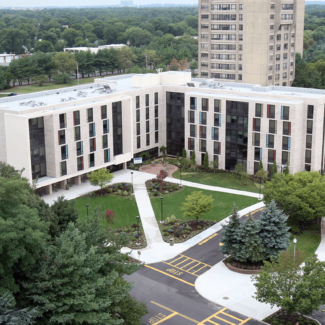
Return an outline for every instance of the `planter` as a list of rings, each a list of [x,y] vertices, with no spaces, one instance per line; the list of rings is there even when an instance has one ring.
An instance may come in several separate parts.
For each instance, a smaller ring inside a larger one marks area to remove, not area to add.
[[[237,273],[244,274],[252,275],[257,274],[261,271],[262,271],[261,269],[253,270],[239,268],[235,267],[228,263],[224,262],[224,263],[229,270]]]

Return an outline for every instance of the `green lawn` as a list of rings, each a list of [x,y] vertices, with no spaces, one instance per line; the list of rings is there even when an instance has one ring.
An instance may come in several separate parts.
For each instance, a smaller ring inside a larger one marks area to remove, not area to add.
[[[183,214],[182,207],[182,203],[185,202],[185,198],[194,191],[202,191],[204,195],[212,195],[214,202],[212,210],[208,213],[203,216],[203,219],[207,219],[212,220],[219,221],[230,215],[232,211],[233,203],[235,202],[239,210],[259,202],[258,199],[245,196],[231,194],[211,191],[205,190],[196,189],[185,186],[181,192],[174,194],[165,196],[163,200],[163,215],[164,219],[169,216],[174,215],[178,218],[182,218]],[[157,220],[160,220],[161,214],[161,198],[152,197],[151,201]]]
[[[136,202],[133,195],[129,197],[109,196],[103,197],[90,197],[78,198],[74,200],[76,208],[79,210],[79,218],[82,219],[86,217],[87,211],[86,204],[89,204],[89,213],[91,213],[97,206],[102,205],[102,211],[105,213],[107,209],[114,210],[116,217],[115,224],[111,227],[117,228],[130,225],[136,222],[136,218],[139,214]],[[107,229],[107,224],[104,218],[102,223],[104,228]]]
[[[257,188],[251,180],[247,180],[247,185],[243,185],[243,181],[239,179],[235,175],[228,173],[215,173],[217,174],[209,173],[205,173],[201,172],[197,175],[191,176],[193,175],[187,175],[182,172],[182,179],[188,181],[207,185],[223,187],[233,189],[253,192],[258,193],[260,188]],[[179,179],[179,169],[173,173],[173,177]]]
[[[292,239],[290,243],[289,251],[293,251],[294,249],[293,239],[294,237],[297,239],[296,250],[299,249],[305,252],[306,258],[306,259],[312,256],[315,252],[319,245],[321,240],[321,236],[319,231],[305,230],[302,234],[298,235],[295,235]]]

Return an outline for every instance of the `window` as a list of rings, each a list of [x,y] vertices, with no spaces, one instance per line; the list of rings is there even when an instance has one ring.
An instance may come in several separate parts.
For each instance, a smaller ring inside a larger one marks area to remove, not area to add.
[[[271,4],[270,7],[271,10],[274,10],[275,8],[275,4]]]
[[[146,134],[146,146],[149,146],[150,144],[150,134]]]
[[[283,135],[291,135],[291,122],[283,122]]]
[[[63,145],[65,146],[61,146],[61,160],[65,160],[68,159],[68,145]]]
[[[275,117],[275,105],[267,105],[267,118],[271,118],[274,119]]]
[[[212,24],[211,27],[212,30],[236,30],[236,25],[234,24]],[[201,56],[202,58],[202,55]]]
[[[239,21],[243,21],[243,14],[239,14]]]
[[[215,155],[219,155],[221,152],[221,142],[216,142],[215,140],[214,145],[214,153]]]
[[[243,45],[241,44],[239,44],[239,49],[238,47],[239,51],[243,51]]]
[[[104,105],[102,106],[101,107],[101,119],[106,119],[107,117],[107,107],[108,106]]]
[[[159,127],[158,121],[158,117],[156,120],[155,118],[155,131],[157,131]]]
[[[287,69],[287,63],[283,63],[283,69]]]
[[[102,138],[102,149],[104,149],[108,147],[108,136],[107,135],[103,135]]]
[[[188,123],[195,123],[195,112],[191,111],[188,111]]]
[[[79,141],[81,139],[80,130],[80,126],[78,126],[74,128],[74,139],[75,141]]]
[[[311,161],[311,150],[306,150],[305,157],[305,163],[309,163],[310,165]]]
[[[89,161],[89,168],[94,167],[95,165],[95,156],[93,152],[91,155],[90,153],[88,157]]]
[[[62,114],[59,115],[60,129],[65,128],[67,127],[66,120],[66,113]]]
[[[65,144],[66,143],[65,134],[65,130],[62,130],[58,131],[58,141],[59,145]]]
[[[140,122],[140,110],[136,110],[136,122]]]
[[[190,97],[190,109],[195,110],[197,109],[197,98],[193,97]]]
[[[201,57],[204,58],[208,58],[209,54],[208,56],[208,53],[201,53]]]
[[[80,111],[74,111],[73,114],[74,126],[79,125],[80,123]]]
[[[284,72],[283,75],[283,79],[286,79],[287,77],[287,72]],[[286,86],[286,84],[282,85],[285,86]]]
[[[243,34],[242,34],[237,35],[239,36],[239,41],[243,41]]]
[[[104,149],[104,163],[106,163],[110,162],[110,149],[106,149],[105,151]]]
[[[276,64],[276,71],[279,71],[280,69],[280,64]]]
[[[281,58],[280,54],[276,54],[276,61],[279,61]]]
[[[77,170],[79,171],[84,169],[83,161],[83,157],[78,157],[77,160]]]
[[[93,110],[92,108],[88,108],[87,111],[87,121],[88,123],[93,121]]]
[[[283,54],[283,58],[285,61],[288,57],[288,54],[286,53]]]
[[[206,119],[207,113],[203,112],[200,112],[200,119],[199,124],[206,125],[207,121]]]
[[[238,66],[238,70],[241,71],[242,71],[242,64],[239,64]]]
[[[239,10],[243,10],[243,4],[239,4]]]
[[[76,143],[76,155],[78,156],[83,155],[83,141],[80,141]]]
[[[158,92],[156,92],[155,95],[155,105],[158,105]]]
[[[199,137],[205,139],[206,139],[206,126],[200,126],[199,129]]]
[[[270,41],[274,40],[274,35],[270,35],[269,39]]]
[[[261,121],[261,119],[259,118],[253,118],[253,131],[260,131]]]
[[[139,135],[137,138],[137,148],[138,150],[141,146],[141,140]]]
[[[209,15],[204,14],[206,15],[201,15],[201,19],[205,20],[203,19],[209,19]]]
[[[274,163],[272,162],[276,161],[276,151],[274,150],[269,149],[268,152],[268,162],[270,163]]]
[[[272,80],[273,78],[273,76],[268,76],[268,80]]]
[[[211,132],[212,136],[212,140],[219,140],[219,128],[212,127],[212,134]]]
[[[282,4],[282,10],[293,10],[293,4]]]
[[[275,120],[269,120],[269,133],[271,133],[276,134],[277,132],[277,121]]]
[[[155,106],[155,118],[159,117],[158,116],[158,106]]]
[[[307,114],[307,118],[309,119],[313,119],[314,106],[312,105],[308,105]]]
[[[209,25],[205,24],[201,24],[201,29],[209,29]]]
[[[158,135],[158,131],[156,132],[155,133],[155,143],[158,143],[159,141]]]
[[[281,14],[281,20],[293,20],[293,14]]]
[[[311,166],[306,164],[305,167],[306,172],[307,171],[311,171]]]
[[[281,109],[281,119],[284,120],[289,120],[289,106],[282,106]]]
[[[252,145],[255,146],[260,146],[260,133],[254,133],[253,131],[252,136]]]
[[[149,107],[146,107],[146,120],[150,119],[149,118]]]
[[[221,114],[214,114],[214,126],[221,127]]]
[[[266,147],[269,148],[274,148],[274,135],[270,134],[267,134],[266,137]]]
[[[221,100],[215,99],[214,100],[214,112],[220,112],[221,108]]]
[[[146,133],[150,132],[150,128],[149,121],[146,121]]]
[[[89,126],[89,137],[94,137],[96,135],[95,128],[95,123],[90,123]]]
[[[60,176],[64,176],[67,175],[67,166],[66,161],[62,162],[60,164]]]
[[[256,147],[255,149],[254,147],[254,160],[261,161],[262,161],[262,148],[260,148]]]
[[[140,135],[140,123],[137,123],[137,127],[136,125],[137,129],[137,135]]]
[[[206,140],[204,140],[200,139],[199,142],[199,151],[202,152],[206,152]]]
[[[190,137],[196,137],[197,135],[197,126],[192,124],[190,126]]]
[[[270,30],[274,30],[274,25],[270,25]]]
[[[283,136],[282,139],[282,150],[286,150],[290,151],[291,141],[291,137],[289,137]]]
[[[136,107],[137,109],[140,108],[140,96],[136,96]]]
[[[271,20],[274,20],[274,14],[271,14],[270,17]]]
[[[289,166],[290,164],[290,152],[284,151],[282,151],[282,164],[285,164]]]
[[[215,15],[210,15],[212,16],[211,19],[214,20],[224,20],[228,21],[230,20],[235,21],[236,19],[236,14],[213,14]],[[207,14],[206,17],[207,15],[207,19],[209,18]]]
[[[258,117],[263,117],[263,104],[256,103],[255,108],[255,116]]]
[[[146,107],[149,106],[149,94],[147,94],[146,93],[145,98]]]
[[[236,10],[236,4],[218,4],[216,5],[211,5],[211,10]]]
[[[281,44],[277,44],[276,46],[276,50],[279,51],[281,50]]]
[[[307,120],[307,132],[308,134],[312,134],[313,125],[313,121],[311,120]]]
[[[194,150],[195,148],[195,139],[192,138],[188,138],[188,150]]]
[[[286,33],[284,35],[284,40],[288,40],[288,35],[290,34]]]
[[[103,134],[109,133],[109,120],[104,120],[103,123]]]
[[[202,98],[202,111],[208,111],[209,101],[208,99]]]
[[[96,151],[96,138],[93,138],[89,140],[90,153],[91,152]]]
[[[242,74],[239,74],[238,76],[238,80],[241,81],[242,79]]]

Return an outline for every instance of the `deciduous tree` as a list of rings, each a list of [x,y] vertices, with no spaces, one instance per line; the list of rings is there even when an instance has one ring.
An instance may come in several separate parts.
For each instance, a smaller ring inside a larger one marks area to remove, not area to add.
[[[61,53],[57,53],[53,58],[53,61],[58,71],[59,69],[60,73],[66,73],[71,74],[76,68],[76,61],[74,55],[68,52],[59,52]]]
[[[92,172],[88,177],[92,186],[98,186],[102,189],[101,190],[110,183],[110,182],[113,178],[114,177],[112,173],[111,174],[109,169],[106,169],[102,168]]]

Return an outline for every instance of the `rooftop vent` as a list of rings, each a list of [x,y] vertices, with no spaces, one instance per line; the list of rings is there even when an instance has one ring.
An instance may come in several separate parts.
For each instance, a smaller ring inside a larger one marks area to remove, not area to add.
[[[82,91],[78,91],[77,96],[82,97],[86,97],[87,95],[87,93]]]
[[[97,91],[101,94],[103,93],[107,93],[108,94],[112,92],[112,90],[110,86],[106,84],[104,84],[103,87],[99,88],[96,89],[91,92],[94,93]]]

